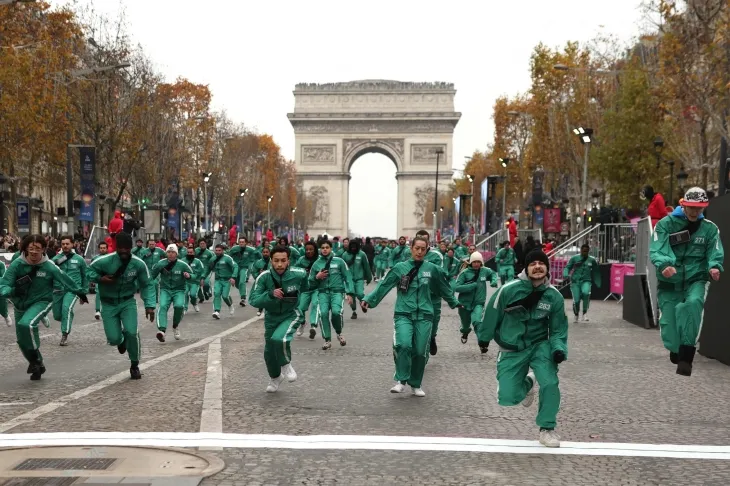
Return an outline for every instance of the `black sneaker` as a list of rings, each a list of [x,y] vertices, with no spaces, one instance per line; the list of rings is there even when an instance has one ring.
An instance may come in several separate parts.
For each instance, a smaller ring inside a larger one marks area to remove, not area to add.
[[[364,312],[362,313],[367,313],[368,309],[369,308],[362,308],[360,309]]]
[[[165,333],[161,331],[158,331],[156,335],[157,338],[159,342],[164,343],[165,341]]]
[[[462,333],[461,338],[461,342],[462,344],[466,344],[468,340],[469,333]]]
[[[31,375],[30,379],[33,381],[41,380],[41,375],[45,373],[46,369],[42,363],[37,361],[32,363],[29,369],[31,371]]]
[[[123,340],[117,347],[119,353],[121,354],[125,354],[127,350],[126,345],[126,340]]]
[[[239,305],[242,307],[246,307],[246,303],[245,299],[241,299]]]
[[[670,362],[675,365],[679,363],[679,357],[678,353],[670,352],[669,355]]]
[[[63,333],[62,336],[59,346],[68,346],[68,333]]]
[[[479,343],[479,349],[480,347],[481,354],[486,354],[488,351],[488,345],[482,344],[484,343]]]
[[[309,333],[309,337],[312,341],[316,336],[316,329],[312,327],[311,326]]]
[[[429,351],[431,356],[435,356],[437,353],[438,348],[437,347],[436,338],[434,337],[432,337],[430,341],[430,347]]]
[[[357,319],[357,313],[355,312],[353,312],[351,316],[351,319]]]
[[[136,380],[137,380],[141,379],[142,375],[137,365],[132,365],[130,368],[130,375],[131,379]]]

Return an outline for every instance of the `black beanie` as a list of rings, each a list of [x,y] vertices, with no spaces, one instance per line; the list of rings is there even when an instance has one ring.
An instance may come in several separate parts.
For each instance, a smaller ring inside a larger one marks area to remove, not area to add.
[[[535,261],[540,261],[544,263],[549,270],[550,266],[549,261],[547,256],[541,249],[536,249],[531,251],[526,255],[525,260],[525,267],[529,266],[529,264]]]
[[[116,246],[119,248],[130,249],[133,247],[133,240],[131,236],[127,233],[122,232],[117,234],[115,238],[116,242]]]

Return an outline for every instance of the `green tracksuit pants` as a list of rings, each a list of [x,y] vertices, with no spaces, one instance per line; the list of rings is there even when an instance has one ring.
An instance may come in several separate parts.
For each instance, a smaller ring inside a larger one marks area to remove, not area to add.
[[[499,269],[498,273],[500,280],[501,284],[503,285],[512,281],[515,277],[515,270],[513,266],[504,267]]]
[[[365,280],[357,280],[353,282],[354,292],[354,296],[350,305],[352,311],[355,312],[357,308],[357,300],[363,301],[365,294],[364,290],[365,288]]]
[[[268,373],[271,378],[278,378],[281,374],[281,367],[290,363],[291,359],[291,341],[296,330],[304,321],[304,314],[295,309],[295,315],[289,316],[278,322],[265,322],[265,339],[264,358]]]
[[[164,333],[167,330],[168,320],[167,314],[171,303],[173,307],[173,328],[177,328],[183,317],[183,312],[185,309],[185,301],[186,291],[161,289],[159,306],[156,315],[156,324],[158,329]]]
[[[309,310],[309,322],[311,323],[311,327],[316,328],[318,323],[319,318],[318,291],[313,291],[311,292],[305,292],[300,295],[298,305],[298,310],[302,313],[303,319],[308,308]],[[306,323],[306,320],[302,321]]]
[[[155,304],[158,304],[159,302],[159,297],[160,287],[159,280],[156,279],[154,282],[154,290],[155,300]]]
[[[232,300],[229,295],[231,287],[229,279],[216,279],[214,284],[213,303],[215,312],[220,312],[221,308],[221,299],[225,302],[228,307],[232,307]]]
[[[330,323],[338,336],[342,333],[343,325],[343,316],[345,297],[345,293],[333,292],[323,292],[318,292],[318,313],[321,326],[321,333],[326,342],[331,340],[331,332]]]
[[[462,307],[458,309],[461,324],[460,333],[469,335],[473,326],[475,334],[478,330],[478,326],[481,321],[484,307],[483,305],[477,305],[471,310]]]
[[[204,280],[204,284],[199,289],[198,295],[198,299],[201,301],[209,299],[211,294],[210,279],[210,277]]]
[[[75,294],[64,292],[58,292],[54,291],[53,296],[53,303],[52,312],[54,320],[61,322],[61,332],[66,334],[71,332],[72,323],[74,315],[74,308],[78,298]]]
[[[536,423],[541,428],[552,429],[556,427],[556,418],[560,405],[560,397],[559,382],[557,374],[558,366],[553,362],[550,342],[542,341],[520,351],[513,352],[500,350],[497,360],[498,403],[503,406],[512,406],[520,404],[534,385],[526,376],[531,367],[539,385],[539,402]]]
[[[671,352],[677,353],[680,345],[696,347],[702,329],[704,304],[709,290],[710,282],[698,281],[689,285],[686,290],[672,290],[658,289],[658,303],[660,311],[660,317],[659,321],[661,336],[665,348]]]
[[[431,338],[435,338],[438,333],[439,325],[442,312],[442,301],[440,296],[432,294],[431,299],[433,303],[433,307],[434,313],[431,331]]]
[[[25,310],[15,309],[15,323],[17,343],[26,360],[33,362],[37,355],[37,359],[42,361],[42,357],[40,351],[40,341],[38,328],[38,324],[41,320],[51,309],[53,305],[52,302],[37,302]]]
[[[7,318],[9,314],[8,313],[8,303],[6,298],[0,298],[0,314],[3,318]]]
[[[100,295],[98,291],[97,291],[95,295],[95,312],[101,312],[101,304]]]
[[[236,280],[236,286],[238,290],[240,295],[240,299],[245,301],[247,296],[247,281],[248,269],[239,270]]]
[[[405,316],[394,316],[394,332],[393,351],[395,366],[394,380],[407,384],[414,388],[420,388],[422,383],[428,354],[432,323],[430,319],[415,320]]]
[[[580,302],[583,301],[583,314],[587,313],[589,308],[592,285],[592,283],[584,281],[585,282],[571,283],[571,292],[573,299],[573,313],[577,316],[580,312]]]
[[[376,262],[375,266],[376,268],[376,272],[375,276],[379,279],[383,278],[386,272],[387,268],[387,262]]]
[[[187,291],[185,295],[185,307],[186,311],[189,307],[189,304],[196,305],[198,301],[198,293],[200,289],[199,282],[198,280],[193,284],[191,279],[187,284]]]
[[[104,329],[108,344],[113,346],[117,346],[123,342],[126,342],[127,353],[131,361],[139,362],[141,353],[141,343],[139,337],[137,307],[137,301],[133,297],[128,300],[113,304],[102,301],[102,318]]]

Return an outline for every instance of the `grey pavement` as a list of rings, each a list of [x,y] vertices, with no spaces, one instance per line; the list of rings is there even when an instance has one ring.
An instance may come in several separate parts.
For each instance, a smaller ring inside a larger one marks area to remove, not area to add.
[[[292,347],[298,382],[283,384],[277,394],[264,393],[268,380],[263,360],[263,324],[260,319],[222,339],[223,391],[223,433],[315,435],[387,435],[537,440],[536,407],[499,407],[496,402],[495,348],[482,357],[472,335],[467,345],[460,344],[457,312],[445,308],[439,336],[439,354],[428,363],[424,381],[425,398],[389,394],[393,373],[392,346],[393,293],[378,307],[352,321],[345,312],[347,346],[321,351],[322,338],[295,337]],[[591,322],[570,324],[569,360],[560,366],[562,400],[557,429],[564,441],[666,444],[727,445],[730,429],[726,405],[730,400],[730,369],[698,355],[692,378],[679,377],[662,347],[658,331],[642,329],[620,320],[621,303],[593,302]],[[727,461],[596,456],[357,450],[353,451],[241,449],[229,448],[215,453],[227,463],[224,471],[201,482],[205,485],[266,484],[423,484],[544,484],[548,478],[563,484],[688,484],[730,484],[730,465]],[[208,346],[202,346],[146,369],[142,381],[123,380],[12,429],[8,433],[33,432],[120,431],[198,432],[206,374]],[[49,370],[40,382],[30,382],[11,329],[0,329],[0,347],[4,346],[5,358],[0,366],[0,423],[128,369],[128,361],[105,343],[101,324],[93,320],[93,307],[79,306],[70,347],[59,348],[57,335],[44,340],[42,348]],[[183,341],[157,344],[153,323],[142,324],[143,362],[218,333],[256,315],[250,306],[218,321],[211,319],[211,303],[201,305],[201,314],[188,314],[182,324]],[[4,405],[11,402],[33,402],[27,405]]]

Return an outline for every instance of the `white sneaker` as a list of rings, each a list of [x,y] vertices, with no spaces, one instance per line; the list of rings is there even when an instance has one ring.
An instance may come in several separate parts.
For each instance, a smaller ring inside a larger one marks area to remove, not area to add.
[[[8,327],[12,327],[14,323],[13,324],[13,319],[9,314],[8,317],[5,317],[4,320],[6,324]]]
[[[527,376],[532,382],[532,386],[530,390],[526,395],[522,402],[521,402],[524,407],[529,407],[533,404],[535,396],[536,386],[536,379],[533,371],[529,371]]]
[[[269,383],[266,389],[266,392],[271,393],[273,393],[277,391],[279,387],[283,380],[283,375],[276,378],[271,378]]]
[[[235,308],[234,306],[230,306],[229,310],[229,314],[230,316],[234,316],[235,314]]]
[[[574,319],[573,321],[574,323],[578,323],[579,321],[579,315],[574,315]]]
[[[217,311],[215,311],[212,315],[212,317],[216,319],[220,319],[220,313]]]
[[[297,375],[291,364],[292,363],[289,363],[281,368],[282,377],[283,375],[287,380],[289,383],[296,381],[297,377]]]
[[[174,334],[174,338],[177,340],[180,340],[181,338],[181,334],[179,329],[178,328],[174,328],[173,330]]]
[[[560,447],[560,437],[555,430],[541,430],[539,436],[539,442],[546,447],[555,448]]]
[[[589,318],[588,318],[587,314],[584,313],[583,316],[583,322],[589,322]]]
[[[101,316],[100,312],[96,312],[94,317],[97,321],[101,320]]]
[[[301,336],[303,335],[303,331],[305,326],[305,324],[301,324],[296,333],[296,336]]]
[[[199,313],[200,311],[200,309],[198,305],[196,304],[193,306],[196,313]]]
[[[425,391],[421,388],[412,388],[412,394],[415,396],[420,397],[424,397],[426,396]]]
[[[257,314],[256,315],[260,317],[262,313],[261,311],[257,311]]]
[[[399,382],[395,384],[390,390],[391,393],[402,393],[405,389],[405,385]]]
[[[48,317],[46,315],[42,320],[43,324],[46,328],[50,328],[50,321]]]

